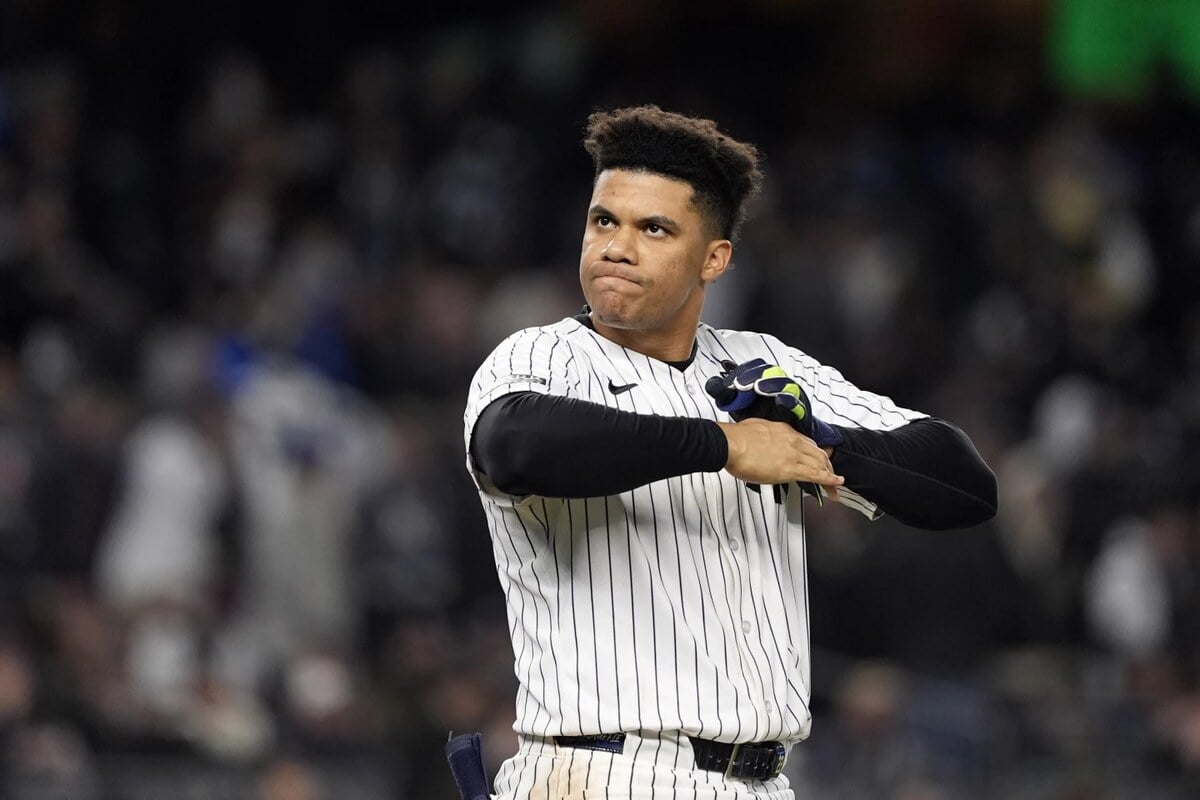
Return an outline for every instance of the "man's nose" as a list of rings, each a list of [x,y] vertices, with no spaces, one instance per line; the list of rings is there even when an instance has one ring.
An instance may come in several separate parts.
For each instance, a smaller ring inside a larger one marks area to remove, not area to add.
[[[632,232],[624,228],[620,228],[615,231],[603,250],[601,255],[607,260],[617,262],[636,263],[636,248],[631,240]]]

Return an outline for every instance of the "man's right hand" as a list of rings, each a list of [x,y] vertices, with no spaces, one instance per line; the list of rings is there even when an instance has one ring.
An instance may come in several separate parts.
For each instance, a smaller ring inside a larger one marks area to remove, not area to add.
[[[725,468],[731,475],[747,482],[765,485],[807,482],[821,485],[832,499],[837,500],[837,486],[844,484],[844,478],[834,473],[830,457],[830,449],[820,447],[811,439],[799,433],[789,424],[757,418],[748,418],[739,422],[718,424],[726,436],[729,454]]]

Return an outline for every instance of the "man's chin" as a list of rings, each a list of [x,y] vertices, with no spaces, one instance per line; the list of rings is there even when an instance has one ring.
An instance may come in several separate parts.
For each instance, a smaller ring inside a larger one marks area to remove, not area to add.
[[[609,328],[624,330],[636,330],[639,326],[626,315],[617,311],[600,309],[593,307],[591,311],[591,315],[593,322]]]

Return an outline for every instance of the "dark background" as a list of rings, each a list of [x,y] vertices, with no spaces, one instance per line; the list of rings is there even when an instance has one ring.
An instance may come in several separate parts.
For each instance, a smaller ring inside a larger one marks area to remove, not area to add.
[[[353,4],[326,5],[15,2],[0,8],[0,798],[454,798],[440,749],[448,731],[484,730],[491,770],[514,749],[512,655],[485,522],[463,465],[462,410],[472,371],[505,334],[578,311],[576,260],[592,168],[579,140],[591,109],[644,102],[708,117],[763,150],[767,182],[735,251],[735,270],[710,294],[708,322],[776,333],[863,386],[961,425],[999,475],[1002,508],[994,522],[965,532],[923,533],[835,508],[809,516],[815,728],[787,767],[800,798],[1174,798],[1194,795],[1200,778],[1200,485],[1200,293],[1200,4],[1183,0],[953,0]]]

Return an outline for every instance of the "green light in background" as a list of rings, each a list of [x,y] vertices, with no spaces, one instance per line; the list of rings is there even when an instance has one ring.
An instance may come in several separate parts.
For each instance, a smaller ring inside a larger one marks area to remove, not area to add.
[[[1174,81],[1193,98],[1200,99],[1200,0],[1057,0],[1051,16],[1048,41],[1051,78],[1069,93],[1119,100],[1137,101],[1152,89],[1162,69],[1167,70]]]

